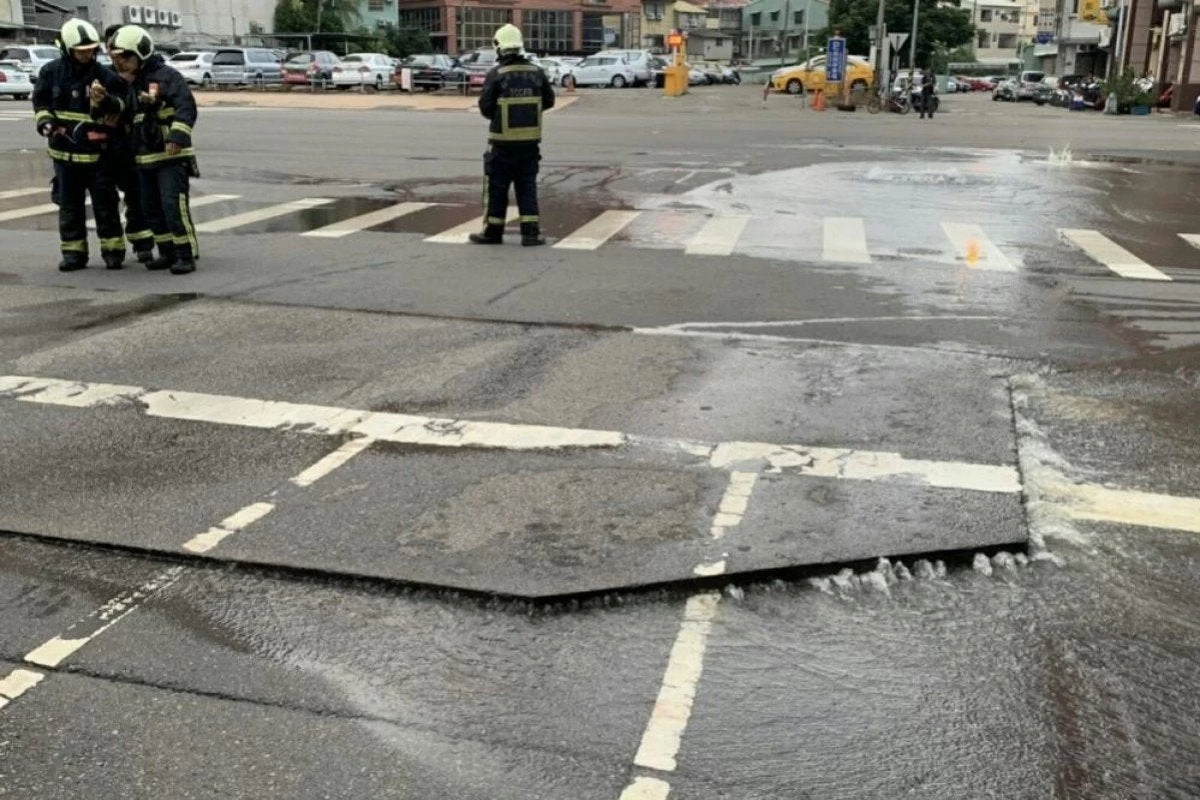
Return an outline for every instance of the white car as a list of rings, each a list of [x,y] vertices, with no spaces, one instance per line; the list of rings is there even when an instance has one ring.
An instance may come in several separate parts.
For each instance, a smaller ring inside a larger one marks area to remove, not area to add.
[[[647,50],[621,50],[611,49],[602,51],[595,55],[604,56],[615,56],[624,59],[633,71],[636,85],[646,85],[654,81],[652,63],[654,56]]]
[[[181,52],[171,57],[166,63],[183,75],[189,84],[201,86],[207,88],[213,85],[212,70],[212,62],[215,52],[193,51],[191,52]]]
[[[0,61],[15,61],[35,80],[42,66],[58,58],[62,54],[56,47],[41,45],[8,45],[0,47]]]
[[[0,61],[0,95],[10,96],[17,100],[27,100],[33,91],[32,77],[15,61]]]
[[[332,82],[335,87],[346,88],[353,86],[372,86],[379,92],[391,84],[394,70],[390,57],[380,53],[358,53],[344,56],[332,71]]]
[[[561,84],[563,79],[569,74],[572,68],[556,58],[531,58],[531,61],[541,67],[551,83],[555,85]]]
[[[636,81],[636,76],[634,71],[624,58],[611,55],[595,55],[587,58],[574,68],[572,74],[577,86],[611,86],[615,88],[622,88],[633,85]]]

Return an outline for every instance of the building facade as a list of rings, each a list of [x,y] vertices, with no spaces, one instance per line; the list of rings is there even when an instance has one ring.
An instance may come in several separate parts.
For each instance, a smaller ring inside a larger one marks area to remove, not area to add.
[[[776,58],[798,60],[803,59],[807,52],[825,48],[825,42],[817,39],[828,25],[829,6],[827,0],[753,0],[742,9],[742,38],[741,55],[751,60]]]
[[[73,0],[73,14],[85,17],[101,31],[109,25],[121,23],[136,23],[146,28],[157,43],[189,47],[230,43],[253,32],[270,33],[273,28],[275,1],[271,0],[154,0],[145,0],[140,4],[107,0]]]
[[[509,0],[396,0],[398,25],[423,30],[429,34],[436,51],[457,54],[492,46],[495,30],[509,22],[522,28],[527,51],[541,55],[592,53],[607,48],[640,46],[641,8],[637,0],[520,0],[520,6]]]
[[[1196,4],[1175,0],[1126,0],[1126,4],[1113,14],[1109,22],[1109,48],[1115,59],[1113,72],[1128,66],[1139,76],[1152,75],[1161,92],[1168,85],[1172,85],[1171,108],[1178,111],[1190,111],[1200,95],[1200,49],[1197,45],[1198,8]],[[1122,12],[1129,16],[1121,26]]]
[[[975,55],[981,65],[1002,70],[1017,66],[1021,63],[1023,51],[1034,43],[1042,20],[1041,0],[979,0],[971,6],[973,22],[976,28]]]

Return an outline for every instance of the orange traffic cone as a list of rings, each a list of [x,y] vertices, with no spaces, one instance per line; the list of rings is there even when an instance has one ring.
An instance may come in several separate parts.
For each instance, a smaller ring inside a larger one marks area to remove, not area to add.
[[[813,104],[813,111],[825,111],[825,102],[823,94],[823,90],[817,89],[815,93]]]

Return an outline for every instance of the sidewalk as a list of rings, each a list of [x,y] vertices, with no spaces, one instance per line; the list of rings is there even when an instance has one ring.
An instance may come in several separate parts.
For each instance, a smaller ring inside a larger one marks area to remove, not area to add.
[[[336,92],[311,92],[302,89],[284,92],[268,91],[207,91],[194,93],[199,107],[246,107],[345,110],[370,110],[405,109],[423,111],[476,111],[479,93],[466,96],[454,94],[414,94],[395,91],[362,93],[358,91]],[[564,108],[574,103],[578,97],[560,96],[556,108]]]

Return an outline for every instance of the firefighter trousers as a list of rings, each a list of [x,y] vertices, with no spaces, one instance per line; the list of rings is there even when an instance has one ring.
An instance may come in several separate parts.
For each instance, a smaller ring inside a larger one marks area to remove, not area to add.
[[[88,245],[86,221],[86,201],[90,193],[102,255],[125,256],[125,244],[120,217],[118,194],[110,172],[97,163],[83,164],[54,161],[55,185],[54,197],[59,206],[59,227],[61,251],[67,260],[87,262],[88,256]]]
[[[190,177],[192,168],[188,158],[179,158],[162,162],[153,166],[141,167],[139,172],[143,211],[161,255],[183,259],[199,258],[199,246],[190,211]]]
[[[154,235],[146,218],[141,197],[141,190],[139,172],[134,163],[132,153],[116,153],[101,162],[110,172],[113,181],[123,200],[125,209],[125,236],[136,253],[151,252],[154,246]]]
[[[537,177],[541,158],[539,145],[492,145],[484,157],[484,175],[485,232],[498,237],[502,235],[507,219],[509,187],[513,187],[516,197],[522,236],[537,236],[540,231],[540,225],[537,190]]]

